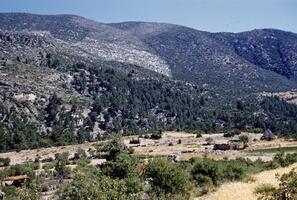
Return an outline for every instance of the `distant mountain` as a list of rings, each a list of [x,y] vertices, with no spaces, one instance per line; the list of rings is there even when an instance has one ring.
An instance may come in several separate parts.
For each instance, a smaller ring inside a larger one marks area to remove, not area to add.
[[[223,38],[221,34],[217,34],[219,40],[231,48],[240,56],[259,67],[275,72],[286,77],[290,79],[296,80],[296,76],[297,40],[297,34],[273,29],[264,29],[260,30],[256,30],[235,34],[229,33],[225,33]]]
[[[105,133],[117,133],[132,134],[163,130],[196,130],[208,132],[229,131],[233,129],[250,130],[254,128],[269,128],[274,132],[285,134],[297,131],[297,107],[280,100],[262,96],[262,92],[289,92],[297,89],[297,34],[278,30],[267,29],[238,33],[209,33],[178,25],[159,23],[135,22],[114,23],[110,24],[96,22],[82,17],[70,15],[38,15],[22,13],[1,13],[0,18],[0,150],[35,148],[43,146],[79,143],[102,137]]]
[[[273,31],[271,36],[278,37],[277,42],[265,43],[261,40],[263,36],[256,37],[253,30],[247,38],[243,38],[244,33],[235,34],[219,33],[214,34],[200,31],[180,26],[175,26],[170,29],[165,29],[160,34],[160,24],[156,24],[157,33],[146,32],[144,26],[148,26],[149,31],[152,24],[143,25],[138,23],[141,28],[137,31],[135,22],[131,29],[132,33],[136,32],[144,32],[143,36],[140,36],[154,51],[158,55],[170,66],[171,74],[176,78],[194,82],[200,84],[208,83],[207,84],[231,87],[239,87],[247,89],[260,90],[275,90],[296,87],[295,76],[287,74],[293,72],[296,67],[296,34],[288,33],[280,31]],[[264,48],[263,55],[258,55],[260,50],[253,51],[251,46],[256,43]],[[248,48],[246,53],[243,49]],[[238,42],[242,38],[242,43]],[[290,39],[294,42],[289,43]]]
[[[137,22],[129,22],[110,24],[99,23],[78,16],[66,15],[56,15],[52,16],[15,13],[0,14],[2,44],[12,43],[7,35],[19,35],[15,38],[14,45],[20,45],[23,52],[26,47],[26,41],[34,38],[39,41],[40,47],[34,46],[37,50],[33,54],[32,47],[24,52],[29,51],[28,59],[38,60],[40,50],[50,52],[67,60],[79,59],[92,62],[103,60],[122,62],[137,65],[171,77],[201,84],[209,84],[217,86],[238,87],[255,90],[279,90],[295,88],[297,79],[296,70],[297,34],[271,29],[257,30],[240,33],[210,33],[172,24]],[[2,49],[10,55],[9,49]],[[23,38],[24,41],[18,41],[17,37]]]

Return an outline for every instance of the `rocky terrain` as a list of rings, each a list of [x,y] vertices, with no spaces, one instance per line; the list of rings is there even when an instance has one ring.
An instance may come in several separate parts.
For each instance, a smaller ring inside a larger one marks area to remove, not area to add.
[[[40,64],[46,58],[47,54],[52,54],[53,59],[62,59],[74,62],[78,59],[93,63],[100,60],[114,61],[132,64],[155,71],[162,74],[176,78],[201,84],[205,83],[215,85],[240,86],[244,88],[267,90],[286,89],[296,86],[296,64],[297,34],[271,29],[256,30],[240,33],[208,33],[185,27],[171,24],[136,22],[130,22],[114,24],[105,24],[92,21],[78,16],[66,15],[51,16],[14,13],[0,14],[1,30],[1,51],[2,57],[8,57],[17,58]],[[51,64],[55,65],[59,64],[53,60]],[[17,52],[10,53],[13,48]]]

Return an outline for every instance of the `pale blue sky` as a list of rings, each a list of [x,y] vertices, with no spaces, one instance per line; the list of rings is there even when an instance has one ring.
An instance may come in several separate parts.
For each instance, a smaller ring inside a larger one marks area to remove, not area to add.
[[[297,34],[297,0],[0,0],[0,12],[25,12],[41,14],[74,14],[83,16],[101,22],[145,21],[165,22],[189,26],[200,30],[204,30],[213,32],[228,31],[236,32],[260,28],[274,28],[296,32]]]

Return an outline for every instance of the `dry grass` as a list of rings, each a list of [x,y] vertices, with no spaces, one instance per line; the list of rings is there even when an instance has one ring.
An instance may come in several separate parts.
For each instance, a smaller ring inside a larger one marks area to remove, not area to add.
[[[218,191],[210,195],[207,199],[208,200],[239,200],[237,199],[244,200],[256,200],[257,198],[255,194],[254,193],[256,187],[262,184],[269,184],[276,185],[278,184],[277,180],[275,176],[277,173],[281,175],[285,173],[288,173],[292,168],[296,168],[297,164],[295,164],[285,168],[281,168],[273,170],[267,171],[255,175],[252,177],[256,180],[254,182],[246,183],[242,182],[238,182],[228,183],[221,186],[218,190]]]
[[[226,157],[233,159],[240,157],[248,158],[254,160],[260,158],[265,161],[272,160],[273,154],[269,153],[251,153],[249,150],[263,149],[268,148],[284,147],[297,146],[297,141],[287,141],[283,139],[278,139],[270,142],[262,141],[250,142],[249,147],[246,151],[212,151],[212,145],[204,146],[206,137],[210,137],[217,143],[226,143],[230,138],[223,137],[223,134],[203,134],[201,138],[196,138],[196,134],[194,134],[183,132],[164,132],[162,138],[159,140],[155,140],[140,138],[141,144],[139,145],[133,145],[129,144],[130,138],[137,138],[137,136],[124,137],[124,143],[128,146],[134,148],[136,154],[150,156],[166,156],[172,154],[179,154],[182,160],[187,160],[194,157],[201,157],[205,155],[214,159],[222,159]],[[16,152],[0,153],[0,157],[10,157],[12,165],[24,163],[24,162],[34,160],[38,155],[43,158],[54,157],[55,153],[69,152],[71,154],[75,153],[79,147],[85,150],[92,148],[94,143],[85,143],[78,145],[72,145],[59,147],[43,148],[36,150],[24,150],[20,152]],[[177,143],[180,139],[181,144]],[[173,146],[168,145],[172,142]],[[250,134],[249,132],[244,134]]]
[[[295,141],[290,141],[283,139],[276,139],[278,140],[268,141],[260,141],[252,142],[249,144],[250,150],[256,149],[271,148],[282,147],[297,146],[297,142]]]
[[[173,132],[164,132],[161,139],[157,140],[146,139],[140,138],[141,144],[139,145],[130,145],[129,140],[133,137],[126,137],[124,141],[127,146],[131,146],[135,149],[135,154],[141,155],[158,156],[166,156],[172,154],[179,154],[183,160],[185,160],[194,157],[199,157],[204,156],[202,152],[207,148],[212,149],[212,146],[202,146],[206,143],[205,140],[208,136],[212,138],[216,141],[223,143],[228,141],[228,139],[224,138],[222,134],[214,134],[210,135],[204,134],[200,138],[196,138],[196,134],[194,134],[183,132],[177,132],[171,131]],[[178,144],[179,139],[181,142],[181,144]],[[173,146],[169,145],[171,142]]]
[[[4,153],[0,153],[0,158],[4,158],[7,157],[11,159],[10,165],[20,164],[24,163],[28,161],[33,161],[37,156],[37,155],[41,156],[42,159],[51,157],[54,158],[55,154],[58,153],[68,152],[71,156],[72,155],[80,148],[85,150],[86,152],[89,148],[93,148],[92,144],[96,144],[94,143],[83,143],[85,144],[73,145],[63,146],[57,147],[43,148],[31,150],[23,150],[19,152],[14,152],[16,151]]]

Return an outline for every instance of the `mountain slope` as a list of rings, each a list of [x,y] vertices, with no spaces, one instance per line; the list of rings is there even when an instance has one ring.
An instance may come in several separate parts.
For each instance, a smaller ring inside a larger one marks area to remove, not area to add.
[[[269,128],[273,131],[282,134],[297,132],[297,107],[280,100],[259,95],[262,91],[289,91],[297,88],[295,76],[296,60],[296,34],[273,30],[259,30],[243,33],[208,33],[177,25],[159,23],[129,22],[110,24],[98,23],[78,16],[68,15],[37,15],[17,13],[0,13],[0,150],[35,148],[54,145],[62,145],[95,140],[112,133],[135,134],[163,130],[197,130],[208,132],[229,131],[233,129],[250,130],[254,128]],[[277,42],[270,41],[271,37],[276,38]]]
[[[292,87],[296,87],[296,83],[278,74],[262,68],[244,58],[235,51],[214,38],[210,33],[196,31],[188,28],[180,27],[175,28],[177,29],[147,38],[146,39],[147,43],[151,45],[160,56],[170,65],[173,76],[185,80],[190,80],[196,83],[201,84],[205,83],[213,85],[217,85],[231,87],[240,87],[246,89],[251,89],[255,91],[260,90],[270,90],[287,89]]]
[[[57,49],[48,49],[53,51],[57,50],[57,54],[68,52],[69,50],[73,50],[70,54],[81,59],[101,60],[116,61],[139,65],[146,68],[168,75],[170,75],[169,66],[156,55],[149,52],[148,49],[144,43],[136,37],[129,33],[112,27],[105,24],[95,22],[78,16],[68,15],[58,15],[52,16],[15,13],[10,13],[8,14],[0,14],[0,28],[4,31],[12,31],[19,34],[26,34],[37,35],[45,39],[48,38],[56,44],[58,44]]]
[[[255,30],[236,34],[232,34],[228,33],[222,35],[226,36],[224,38],[220,33],[216,36],[221,40],[223,40],[224,44],[234,48],[234,51],[239,55],[250,62],[262,68],[275,72],[288,78],[296,81],[296,75],[297,41],[297,35],[293,33],[278,30],[270,29],[264,29],[262,30]]]
[[[62,56],[67,60],[82,60],[86,62],[98,62],[103,60],[120,62],[137,65],[171,77],[199,84],[206,84],[251,90],[265,91],[284,90],[296,88],[296,44],[297,38],[296,34],[277,30],[257,30],[241,33],[210,33],[176,25],[160,23],[128,22],[113,24],[103,24],[77,16],[67,15],[58,15],[52,16],[15,13],[0,14],[0,20],[2,32],[2,38],[10,32],[21,35],[20,37],[38,37],[48,41],[49,45],[40,47],[58,56]],[[5,50],[10,56],[10,49]],[[1,39],[2,42],[12,42],[5,40]],[[33,55],[34,59],[40,55]],[[28,53],[32,55],[32,51]]]

